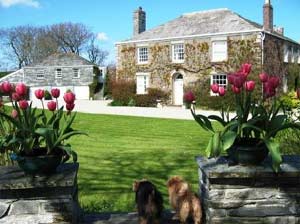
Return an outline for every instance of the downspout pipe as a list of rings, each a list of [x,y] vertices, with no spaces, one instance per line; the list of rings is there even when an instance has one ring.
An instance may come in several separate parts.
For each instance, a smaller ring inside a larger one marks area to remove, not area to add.
[[[262,71],[263,73],[264,58],[264,46],[265,34],[262,30],[262,32],[260,32],[261,40],[261,61]]]
[[[262,32],[260,32],[261,40],[261,72],[264,72],[264,68],[263,70],[264,64],[264,46],[265,34],[262,30]],[[262,101],[264,96],[263,87],[263,83],[261,86],[261,91]]]

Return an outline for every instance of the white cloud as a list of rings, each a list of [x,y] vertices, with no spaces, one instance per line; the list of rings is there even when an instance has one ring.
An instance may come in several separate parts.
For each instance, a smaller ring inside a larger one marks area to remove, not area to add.
[[[41,5],[40,4],[37,0],[0,0],[0,4],[2,7],[6,7],[6,8],[17,5],[23,5],[32,7],[37,8]]]
[[[100,41],[104,41],[108,40],[108,37],[106,33],[102,32],[101,32],[97,34],[97,39]]]

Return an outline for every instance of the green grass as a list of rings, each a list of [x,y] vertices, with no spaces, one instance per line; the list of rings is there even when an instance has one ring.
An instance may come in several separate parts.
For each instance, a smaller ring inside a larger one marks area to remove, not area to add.
[[[198,182],[198,172],[195,157],[204,154],[204,150],[207,143],[209,135],[201,129],[195,121],[168,119],[159,119],[123,116],[103,115],[95,115],[78,113],[74,124],[74,128],[86,131],[89,136],[76,136],[71,141],[73,148],[77,151],[80,165],[78,181],[79,187],[79,199],[82,207],[88,212],[119,211],[134,211],[134,194],[132,191],[132,184],[134,180],[139,179],[146,178],[154,183],[163,194],[166,209],[168,206],[168,200],[166,184],[167,179],[174,175],[179,175],[183,177],[192,184],[193,189],[197,192]]]

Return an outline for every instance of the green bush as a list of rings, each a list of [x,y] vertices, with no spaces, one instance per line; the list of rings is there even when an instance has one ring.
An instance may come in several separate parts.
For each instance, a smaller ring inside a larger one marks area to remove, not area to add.
[[[112,95],[113,101],[111,104],[113,107],[116,103],[119,106],[127,106],[132,98],[133,100],[134,98],[136,86],[134,81],[120,80],[116,80],[118,81],[114,81],[111,83],[112,91]]]
[[[280,99],[280,100],[286,108],[291,110],[292,109],[296,108],[300,106],[300,102],[297,98],[294,91],[292,91],[287,94],[281,96]]]
[[[157,103],[157,100],[161,100],[162,105],[163,104],[167,104],[169,100],[169,93],[166,92],[156,88],[148,88],[148,93],[143,95],[135,95],[134,100],[135,101],[135,105],[141,107],[156,107]]]

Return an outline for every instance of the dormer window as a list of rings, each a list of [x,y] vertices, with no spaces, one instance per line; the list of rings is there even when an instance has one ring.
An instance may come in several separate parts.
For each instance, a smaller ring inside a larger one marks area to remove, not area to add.
[[[36,78],[39,80],[46,78],[44,76],[44,70],[42,69],[38,70],[37,70],[36,74]]]
[[[214,40],[212,43],[212,62],[219,62],[226,61],[227,59],[227,40]]]
[[[172,45],[172,62],[177,63],[183,63],[184,61],[184,43],[175,43],[173,44]]]
[[[73,68],[73,78],[76,79],[80,78],[80,70],[77,68]]]
[[[138,64],[147,64],[148,62],[148,47],[144,47],[146,46],[142,47],[138,47]]]
[[[56,69],[55,74],[55,78],[57,79],[61,79],[62,77],[62,69]]]

